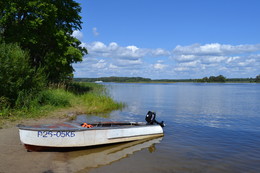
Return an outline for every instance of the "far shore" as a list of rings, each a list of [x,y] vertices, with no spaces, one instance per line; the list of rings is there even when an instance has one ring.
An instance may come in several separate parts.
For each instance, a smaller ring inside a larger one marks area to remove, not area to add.
[[[106,82],[125,83],[177,83],[181,82],[181,83],[185,82],[192,83],[258,83],[260,82],[258,76],[255,78],[225,78],[224,76],[220,75],[221,78],[218,78],[219,76],[216,77],[212,76],[208,78],[207,77],[200,79],[154,79],[139,77],[113,77],[115,76],[109,77],[89,78],[74,78],[74,81],[81,82],[94,82],[99,83]]]

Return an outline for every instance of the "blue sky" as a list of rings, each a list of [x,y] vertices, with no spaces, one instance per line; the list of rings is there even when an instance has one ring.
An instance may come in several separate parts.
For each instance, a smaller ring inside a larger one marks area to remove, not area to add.
[[[221,75],[229,78],[244,77],[255,77],[260,74],[260,0],[108,0],[76,0],[82,5],[82,30],[78,31],[74,31],[73,35],[82,41],[82,45],[88,49],[89,54],[83,57],[83,62],[72,65],[75,68],[74,77],[108,77],[110,76],[145,77],[153,79],[190,79]]]

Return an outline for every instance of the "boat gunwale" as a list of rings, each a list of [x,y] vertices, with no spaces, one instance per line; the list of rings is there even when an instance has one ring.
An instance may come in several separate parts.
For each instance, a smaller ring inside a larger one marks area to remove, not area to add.
[[[56,128],[40,127],[26,126],[22,125],[18,125],[19,130],[37,131],[81,131],[98,130],[105,130],[120,129],[124,129],[128,128],[130,129],[134,128],[149,127],[155,126],[159,126],[161,125],[153,124],[146,124],[142,122],[143,123],[134,123],[127,125],[117,125],[116,127],[114,123],[114,126],[98,126],[98,125],[91,128],[87,128],[79,126],[74,128],[60,128],[62,127]],[[93,125],[95,125],[94,122]]]

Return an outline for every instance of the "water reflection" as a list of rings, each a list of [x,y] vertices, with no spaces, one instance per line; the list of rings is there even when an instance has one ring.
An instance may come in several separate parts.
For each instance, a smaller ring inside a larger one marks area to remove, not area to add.
[[[137,141],[118,144],[101,146],[97,147],[89,147],[84,150],[75,151],[71,152],[57,153],[52,163],[52,171],[55,172],[81,172],[81,171],[85,172],[93,168],[99,167],[99,166],[111,164],[113,162],[120,160],[129,156],[136,152],[147,148],[150,153],[155,152],[156,148],[156,144],[160,143],[163,137],[152,138],[144,140]]]

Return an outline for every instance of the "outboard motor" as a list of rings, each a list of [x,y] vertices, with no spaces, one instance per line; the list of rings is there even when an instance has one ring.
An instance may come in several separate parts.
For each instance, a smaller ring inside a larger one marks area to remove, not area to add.
[[[145,119],[147,123],[147,124],[151,124],[151,125],[155,123],[160,125],[162,127],[166,126],[165,125],[163,121],[161,123],[157,122],[155,118],[156,118],[156,113],[151,111],[148,111],[148,112]]]

